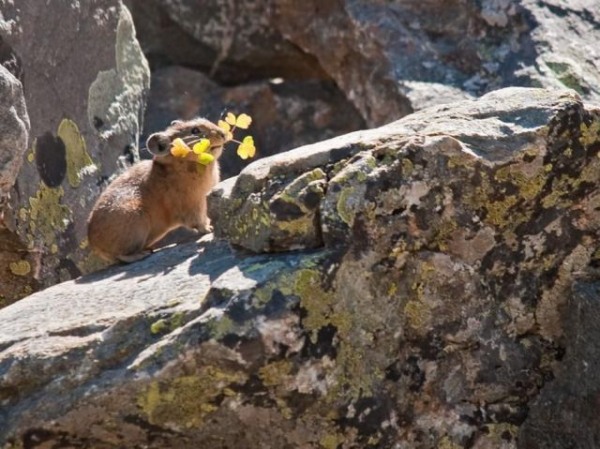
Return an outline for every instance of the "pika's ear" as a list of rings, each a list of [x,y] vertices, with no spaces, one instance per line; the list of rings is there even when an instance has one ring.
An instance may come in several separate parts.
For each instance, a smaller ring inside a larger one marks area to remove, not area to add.
[[[172,126],[175,125],[181,124],[184,122],[181,120],[173,120],[170,125]]]
[[[154,133],[148,137],[146,144],[147,149],[155,156],[163,156],[168,154],[170,149],[170,142],[168,137],[162,133]]]

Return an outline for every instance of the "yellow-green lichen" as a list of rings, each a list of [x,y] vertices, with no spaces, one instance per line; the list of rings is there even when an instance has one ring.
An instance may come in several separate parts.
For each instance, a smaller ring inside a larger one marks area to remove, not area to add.
[[[580,143],[586,147],[591,145],[600,141],[600,120],[594,120],[589,126],[584,123],[583,122],[580,126],[581,135],[579,139]]]
[[[31,232],[40,238],[45,245],[49,247],[56,242],[58,234],[65,230],[70,220],[71,214],[69,207],[60,203],[64,194],[62,187],[54,188],[47,187],[44,183],[40,183],[40,187],[35,197],[29,197],[29,203],[30,207],[25,215],[29,215],[29,227]]]
[[[195,375],[183,376],[164,382],[156,381],[151,383],[143,392],[138,399],[138,404],[147,417],[151,424],[168,426],[174,428],[192,428],[200,426],[206,416],[218,408],[214,401],[227,390],[230,394],[232,392],[231,385],[243,383],[246,379],[246,375],[240,372],[224,370],[213,366],[208,365],[200,368]]]
[[[432,315],[432,311],[430,306],[426,303],[420,300],[411,300],[406,303],[404,309],[404,313],[407,319],[409,325],[414,329],[420,330],[427,324],[431,321]]]
[[[514,195],[509,195],[504,200],[487,203],[485,207],[487,210],[486,223],[500,227],[504,227],[511,223],[514,223],[514,215],[509,213],[510,209],[518,202],[518,198]]]
[[[410,159],[406,158],[402,158],[401,160],[402,168],[402,174],[405,178],[409,176],[413,173],[414,169],[414,165],[412,161]]]
[[[505,441],[508,435],[512,440],[516,439],[519,431],[519,427],[515,425],[506,423],[491,423],[486,425],[487,432],[486,439],[490,439],[492,443],[499,444]]]
[[[259,369],[259,376],[265,386],[270,387],[281,385],[289,377],[292,367],[292,362],[288,360],[282,360],[273,362],[264,366]]]
[[[180,327],[184,324],[184,313],[178,312],[167,318],[163,318],[159,319],[151,324],[150,330],[153,335],[169,332],[171,332]]]
[[[18,260],[20,261],[9,263],[9,267],[12,273],[18,276],[25,276],[31,272],[31,267],[29,263],[25,260]]]
[[[448,243],[452,236],[454,232],[458,229],[458,224],[454,221],[449,219],[447,220],[443,220],[439,225],[435,226],[435,234],[433,240],[434,245],[441,251],[446,251],[448,248]]]
[[[463,446],[453,442],[452,441],[449,436],[445,436],[440,439],[440,441],[438,445],[438,449],[461,449]]]
[[[160,319],[151,324],[150,329],[151,333],[155,335],[155,334],[159,334],[164,332],[168,329],[168,325],[166,320],[164,319]]]
[[[83,175],[92,171],[95,167],[94,163],[87,152],[85,141],[81,135],[75,122],[68,119],[63,119],[59,125],[57,135],[61,138],[64,143],[66,152],[67,174],[68,181],[71,187],[79,187]]]
[[[350,204],[352,200],[352,193],[356,190],[352,187],[346,187],[340,191],[336,207],[338,214],[343,221],[345,223],[349,226],[353,225],[354,217],[354,213],[353,209]]]
[[[233,332],[235,328],[235,323],[227,315],[221,315],[212,319],[206,323],[206,327],[209,331],[211,337],[218,340],[229,334]]]
[[[346,437],[340,433],[332,433],[323,436],[319,442],[320,446],[324,449],[335,449],[337,448],[346,441]]]
[[[497,170],[495,177],[498,181],[509,182],[517,186],[522,197],[527,200],[532,200],[541,192],[547,180],[547,170],[544,168],[540,169],[533,177],[527,177],[523,172],[508,165]]]
[[[333,314],[333,304],[334,298],[332,292],[324,290],[321,284],[321,276],[319,272],[315,270],[305,269],[299,271],[296,276],[295,287],[294,289],[300,297],[302,307],[307,311],[307,315],[303,322],[304,327],[311,332],[311,340],[316,343],[318,330],[327,325],[332,324],[346,328],[348,327],[347,318],[339,314]]]

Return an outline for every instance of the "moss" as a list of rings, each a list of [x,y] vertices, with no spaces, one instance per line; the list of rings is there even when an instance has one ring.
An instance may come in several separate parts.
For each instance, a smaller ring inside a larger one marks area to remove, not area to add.
[[[65,145],[67,168],[67,178],[71,187],[75,188],[80,185],[83,175],[87,172],[91,172],[95,169],[95,165],[87,152],[85,142],[79,131],[76,123],[68,119],[63,119],[58,128],[57,135],[61,138]]]
[[[221,395],[225,396],[225,389],[230,394],[233,390],[230,385],[241,384],[246,381],[246,375],[240,372],[224,370],[213,366],[203,366],[198,370],[197,375],[182,376],[166,382],[156,381],[151,383],[142,393],[138,399],[138,404],[147,417],[150,423],[156,425],[164,425],[175,428],[189,428],[201,426],[205,417],[216,410],[219,406],[215,402]]]
[[[20,276],[25,276],[31,272],[31,267],[29,263],[25,260],[21,260],[17,262],[13,262],[9,264],[10,271],[15,275]]]
[[[162,318],[158,320],[151,324],[150,330],[153,335],[164,333],[171,332],[175,330],[185,324],[184,318],[185,318],[184,314],[180,312],[174,314],[167,318]]]

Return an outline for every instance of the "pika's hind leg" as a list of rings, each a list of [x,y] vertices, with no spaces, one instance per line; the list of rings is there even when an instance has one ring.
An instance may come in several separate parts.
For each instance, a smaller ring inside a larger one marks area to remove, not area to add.
[[[143,259],[147,257],[152,254],[152,250],[145,250],[134,254],[117,256],[117,259],[122,262],[127,263],[132,263]]]
[[[150,224],[145,216],[141,215],[139,216],[130,216],[128,221],[122,221],[124,224],[118,233],[115,233],[112,242],[113,253],[116,260],[127,263],[131,263],[142,259],[150,255],[153,252],[148,248],[149,244]]]

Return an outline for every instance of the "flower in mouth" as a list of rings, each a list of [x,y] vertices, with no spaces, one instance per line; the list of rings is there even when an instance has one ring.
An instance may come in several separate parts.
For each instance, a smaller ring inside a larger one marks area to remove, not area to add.
[[[170,152],[174,157],[185,158],[191,153],[194,153],[197,157],[197,162],[202,165],[206,165],[215,160],[213,155],[207,152],[210,149],[211,143],[209,139],[203,138],[192,147],[192,150],[180,137],[173,140]]]

